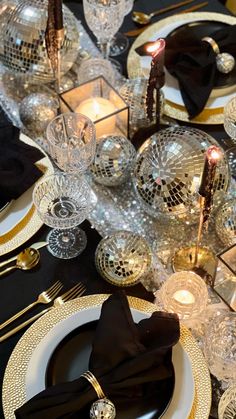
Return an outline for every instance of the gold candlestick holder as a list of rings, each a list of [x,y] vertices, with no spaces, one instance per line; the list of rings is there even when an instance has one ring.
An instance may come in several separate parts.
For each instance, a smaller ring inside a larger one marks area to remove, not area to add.
[[[203,232],[204,216],[205,201],[205,197],[200,196],[199,203],[200,201],[200,213],[198,231],[196,245],[185,247],[180,249],[176,251],[172,259],[172,268],[174,272],[185,271],[191,271],[196,273],[204,279],[211,285],[213,285],[216,272],[217,263],[217,259],[210,249],[204,246],[201,246],[201,241]]]

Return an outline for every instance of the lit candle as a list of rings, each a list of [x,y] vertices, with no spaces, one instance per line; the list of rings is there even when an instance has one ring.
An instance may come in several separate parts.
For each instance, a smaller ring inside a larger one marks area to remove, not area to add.
[[[201,183],[199,189],[199,194],[204,197],[207,197],[210,193],[211,195],[212,191],[215,175],[217,163],[218,163],[222,155],[220,148],[214,145],[210,147],[209,147],[206,152],[204,166],[201,179]]]
[[[190,291],[186,290],[178,290],[173,294],[173,298],[178,302],[182,304],[188,304],[186,305],[193,304],[194,304],[195,300],[195,298],[193,294]]]
[[[158,132],[160,125],[160,115],[161,105],[160,94],[160,90],[163,86],[165,82],[164,71],[164,66],[165,44],[165,40],[161,38],[149,45],[148,45],[146,49],[148,54],[152,55],[152,59],[150,72],[147,89],[146,101],[147,111],[147,115],[150,121],[154,120],[153,119],[154,89],[156,89],[156,128]]]
[[[147,54],[152,56],[152,64],[153,66],[154,64],[157,75],[163,75],[164,69],[165,46],[165,40],[161,38],[160,38],[146,47]]]
[[[110,134],[114,133],[116,125],[116,116],[112,115],[116,110],[115,105],[107,99],[99,97],[90,98],[81,102],[79,106],[76,107],[75,112],[83,114],[90,118],[94,122],[96,122],[95,126],[96,130],[96,139],[106,134]]]

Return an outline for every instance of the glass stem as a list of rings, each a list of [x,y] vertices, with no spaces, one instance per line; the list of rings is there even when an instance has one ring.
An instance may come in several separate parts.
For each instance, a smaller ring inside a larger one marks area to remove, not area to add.
[[[103,58],[108,60],[109,59],[110,47],[110,41],[100,41],[99,43],[101,51]]]

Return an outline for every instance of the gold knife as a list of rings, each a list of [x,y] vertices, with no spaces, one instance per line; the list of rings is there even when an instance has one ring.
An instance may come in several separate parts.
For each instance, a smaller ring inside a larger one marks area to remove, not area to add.
[[[48,245],[48,242],[44,241],[40,241],[42,242],[39,242],[32,244],[29,246],[30,248],[39,249]],[[11,262],[16,260],[18,255],[18,254],[14,256],[7,260],[0,263],[0,268]]]
[[[145,25],[144,27],[128,31],[123,34],[129,37],[135,37],[142,33],[144,31],[150,26],[154,24],[149,24],[151,25]],[[176,12],[179,14],[189,13],[200,9],[205,6],[208,5],[208,1],[205,2],[201,3],[200,3],[197,5],[191,7],[187,9],[180,11]]]

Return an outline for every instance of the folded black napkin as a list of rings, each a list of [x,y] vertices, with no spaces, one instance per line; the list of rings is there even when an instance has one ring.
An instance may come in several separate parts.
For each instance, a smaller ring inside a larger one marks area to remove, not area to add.
[[[121,406],[133,405],[143,398],[155,399],[156,406],[162,406],[164,398],[170,399],[171,394],[165,394],[168,390],[168,381],[173,378],[173,367],[171,359],[172,353],[172,346],[176,344],[179,338],[179,321],[175,314],[156,312],[148,319],[142,320],[136,325],[133,321],[126,295],[123,291],[119,291],[108,298],[103,304],[100,319],[97,326],[93,342],[92,351],[89,362],[89,369],[98,380],[105,394],[115,405],[118,411]],[[60,418],[89,418],[89,411],[91,403],[98,399],[92,386],[82,377],[74,381],[53,386],[46,389],[34,397],[15,412],[16,419],[41,419],[46,416],[51,419]]]
[[[167,69],[172,75],[178,79],[181,94],[190,119],[196,117],[204,108],[211,92],[214,86],[219,73],[216,67],[216,55],[210,44],[200,39],[196,32],[189,27],[185,30],[177,32],[175,36],[171,36],[166,39],[165,60],[165,65]],[[217,43],[221,52],[228,52],[236,59],[236,25],[228,25],[221,29],[207,35],[214,39]],[[134,50],[140,55],[146,55],[145,43]],[[227,75],[220,74],[222,78],[227,77]]]
[[[4,128],[4,133],[1,129],[0,150],[0,207],[10,200],[17,198],[30,187],[42,176],[42,172],[37,167],[34,163],[38,161],[44,157],[44,154],[37,148],[29,145],[19,140],[19,135],[20,131],[15,127],[9,126]]]

